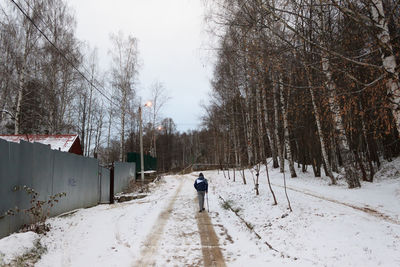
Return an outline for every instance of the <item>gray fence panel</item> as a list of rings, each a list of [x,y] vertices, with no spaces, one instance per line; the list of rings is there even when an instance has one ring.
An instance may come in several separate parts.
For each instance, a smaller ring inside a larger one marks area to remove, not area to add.
[[[12,191],[13,183],[13,175],[11,172],[10,164],[11,165],[9,156],[9,143],[5,141],[0,139],[0,195],[1,199],[0,204],[0,238],[6,235],[15,229],[11,229],[11,224],[12,224],[10,216],[5,216],[5,213],[12,207],[15,202],[15,196]]]
[[[128,187],[130,182],[135,180],[136,178],[136,163],[116,162],[114,164],[114,194],[119,193],[125,191]]]
[[[100,167],[99,166],[100,178],[100,203],[109,203],[110,201],[110,171],[108,168]]]
[[[85,158],[81,156],[64,152],[54,151],[54,167],[53,190],[53,194],[66,192],[66,196],[56,205],[52,211],[52,215],[55,215],[75,209],[85,207],[89,207],[98,204],[99,197],[98,192],[98,163],[96,159]]]
[[[82,199],[82,203],[87,207],[93,206],[98,204],[99,200],[99,187],[98,164],[98,160],[93,158],[86,158],[82,156],[74,155],[77,159],[82,165],[82,176],[80,177],[82,186],[80,189],[81,193],[83,190]]]
[[[54,154],[54,168],[53,187],[52,194],[62,193],[66,193],[66,195],[61,201],[57,203],[52,211],[52,215],[56,215],[80,207],[79,180],[78,178],[80,174],[81,168],[79,163],[73,155],[68,153],[59,152]]]
[[[32,197],[21,187],[26,186],[32,188],[33,186],[32,182],[33,180],[32,174],[33,170],[33,144],[25,141],[21,141],[19,147],[19,152],[20,154],[18,167],[19,171],[18,179],[16,184],[20,189],[15,192],[17,196],[17,206],[21,209],[27,209],[31,207],[30,201]],[[28,214],[25,214],[20,211],[19,216],[16,216],[17,222],[18,225],[29,224],[31,220]],[[10,144],[11,148],[15,144]]]
[[[18,204],[18,192],[14,190],[16,186],[19,186],[19,180],[21,165],[20,167],[21,162],[20,157],[21,159],[21,152],[20,154],[21,147],[19,144],[13,143],[9,143],[9,164],[8,168],[9,174],[8,179],[9,177],[12,187],[10,193],[10,197],[13,201],[13,205],[10,208],[14,209]],[[20,215],[10,217],[10,223],[11,223],[10,227],[11,231],[17,230],[23,222]]]
[[[8,142],[0,139],[0,238],[5,236],[17,230],[24,224],[32,222],[29,217],[21,212],[16,214],[16,216],[2,216],[8,210],[17,207],[21,209],[25,209],[30,207],[30,197],[23,188],[24,185],[32,188],[39,193],[39,199],[43,200],[47,200],[50,195],[64,192],[68,195],[62,198],[51,210],[51,216],[57,215],[74,209],[93,206],[98,204],[101,199],[100,190],[100,182],[103,182],[104,197],[108,197],[106,191],[109,190],[109,170],[105,170],[103,176],[99,178],[99,169],[97,159],[89,158],[69,153],[52,150],[48,146],[40,144],[32,144],[28,142],[21,141],[20,144]],[[21,188],[16,191],[15,188]]]
[[[39,200],[48,200],[50,195],[52,195],[53,170],[54,164],[54,155],[53,150],[49,149],[49,146],[37,143],[34,143],[32,149],[33,147],[33,153],[32,166],[33,164],[32,173],[32,186],[39,195]]]

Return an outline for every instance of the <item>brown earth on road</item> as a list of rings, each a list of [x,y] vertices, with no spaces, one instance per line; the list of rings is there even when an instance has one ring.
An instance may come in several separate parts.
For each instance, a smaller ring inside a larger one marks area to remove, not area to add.
[[[201,240],[202,249],[204,265],[206,267],[212,266],[213,267],[224,267],[226,266],[221,250],[219,246],[218,238],[216,234],[212,224],[210,218],[206,212],[201,212],[196,216],[198,227],[199,232]]]
[[[156,224],[154,225],[153,230],[150,234],[146,239],[144,246],[141,252],[141,258],[134,263],[133,266],[155,266],[155,254],[157,251],[158,246],[158,242],[163,234],[165,226],[169,218],[176,200],[182,187],[183,181],[182,179],[173,197],[170,201],[167,207],[159,216]]]

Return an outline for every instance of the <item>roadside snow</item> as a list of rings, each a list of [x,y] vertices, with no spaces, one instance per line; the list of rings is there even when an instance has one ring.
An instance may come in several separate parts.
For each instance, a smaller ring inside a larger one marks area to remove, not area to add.
[[[362,188],[350,190],[345,185],[333,186],[328,186],[328,178],[315,179],[310,173],[303,173],[297,168],[298,178],[291,178],[287,169],[286,179],[288,187],[295,190],[287,190],[294,212],[289,212],[287,203],[282,186],[283,182],[282,174],[277,170],[269,169],[272,186],[277,198],[278,205],[274,206],[272,196],[267,186],[264,166],[259,178],[260,188],[260,195],[256,197],[251,172],[246,170],[247,185],[243,185],[241,176],[236,172],[236,182],[233,182],[233,174],[231,170],[229,181],[227,174],[225,178],[222,172],[212,171],[203,173],[209,180],[215,196],[214,201],[223,202],[217,198],[221,196],[225,201],[230,201],[233,208],[239,210],[238,214],[253,226],[253,230],[261,236],[262,241],[266,241],[279,251],[284,253],[292,258],[297,257],[302,262],[317,266],[400,266],[400,225],[384,218],[346,206],[340,203],[375,209],[394,220],[398,220],[400,212],[400,176],[384,177],[379,176],[376,183],[362,183]],[[252,232],[245,227],[229,222],[229,224],[248,233]],[[399,167],[395,161],[384,167],[392,170]],[[235,217],[233,211],[221,210],[224,216]],[[310,193],[318,197],[311,196],[303,193]],[[328,201],[322,198],[328,198],[333,201]],[[215,225],[219,220],[214,220]]]
[[[9,264],[15,259],[34,249],[35,245],[35,242],[39,239],[39,235],[33,232],[27,232],[23,233],[16,233],[6,237],[0,239],[0,267],[4,264]]]

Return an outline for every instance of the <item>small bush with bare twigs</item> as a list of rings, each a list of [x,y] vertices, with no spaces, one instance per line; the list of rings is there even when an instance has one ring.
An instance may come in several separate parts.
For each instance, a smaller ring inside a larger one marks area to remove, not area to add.
[[[46,219],[50,216],[50,212],[53,206],[58,203],[60,198],[66,196],[66,192],[59,193],[49,196],[49,200],[39,200],[39,193],[33,189],[25,185],[21,188],[17,187],[16,191],[23,190],[30,196],[30,202],[29,200],[30,207],[25,209],[21,209],[17,207],[8,210],[5,215],[13,216],[20,212],[22,212],[28,215],[30,219],[30,223],[23,226],[21,231],[33,231],[39,234],[49,231],[49,225],[45,223]]]

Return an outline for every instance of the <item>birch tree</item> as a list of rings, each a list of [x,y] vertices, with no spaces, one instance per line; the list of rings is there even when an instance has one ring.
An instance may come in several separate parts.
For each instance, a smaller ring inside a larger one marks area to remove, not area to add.
[[[130,107],[131,101],[135,96],[135,82],[139,67],[138,60],[138,56],[137,39],[130,35],[129,34],[126,38],[123,33],[119,32],[118,34],[111,34],[110,39],[113,45],[113,50],[109,51],[112,57],[112,67],[111,71],[112,79],[112,84],[115,89],[116,97],[118,105],[118,111],[120,114],[120,145],[119,160],[123,161],[125,157],[125,136],[126,116]]]

